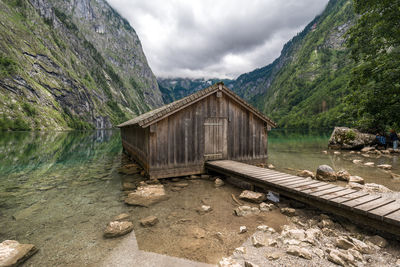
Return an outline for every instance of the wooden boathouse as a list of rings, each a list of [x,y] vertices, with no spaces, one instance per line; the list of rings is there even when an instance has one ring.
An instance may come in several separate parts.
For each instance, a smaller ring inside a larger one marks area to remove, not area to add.
[[[204,172],[204,165],[206,161],[223,159],[251,163],[266,163],[267,155],[268,131],[276,125],[273,121],[247,103],[220,82],[184,98],[144,114],[118,125],[121,130],[123,150],[133,157],[144,169],[150,178],[155,179],[199,174]]]

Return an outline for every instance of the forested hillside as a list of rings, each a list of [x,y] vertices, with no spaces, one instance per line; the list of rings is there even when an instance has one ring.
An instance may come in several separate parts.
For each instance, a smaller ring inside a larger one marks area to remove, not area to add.
[[[349,105],[345,103],[345,99],[349,92],[348,86],[350,72],[354,65],[350,57],[350,51],[345,44],[347,31],[355,22],[356,17],[350,0],[331,0],[322,14],[309,23],[302,32],[296,36],[284,46],[280,57],[268,66],[240,76],[234,85],[236,91],[278,122],[279,127],[313,128],[328,127],[350,123],[346,113]]]

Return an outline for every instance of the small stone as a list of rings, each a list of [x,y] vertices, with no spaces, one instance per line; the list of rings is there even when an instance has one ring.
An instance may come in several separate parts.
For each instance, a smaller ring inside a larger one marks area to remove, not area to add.
[[[376,236],[367,237],[366,240],[379,247],[382,248],[386,247],[388,243],[385,238],[382,237],[378,235],[374,235]]]
[[[202,179],[210,179],[211,177],[212,176],[207,174],[203,174],[199,177]]]
[[[260,210],[260,211],[267,212],[272,210],[277,206],[273,205],[275,204],[269,203],[262,202],[262,204],[261,202],[259,206]]]
[[[22,244],[17,241],[13,240],[4,240],[0,245],[0,266],[8,267],[9,266],[19,266],[25,261],[37,252],[38,250],[34,245],[30,244]]]
[[[339,265],[343,266],[347,266],[345,261],[342,256],[342,253],[340,251],[333,249],[329,252],[327,259],[332,262]]]
[[[252,245],[257,248],[265,246],[265,244],[259,240],[254,236],[252,236],[251,239]]]
[[[272,247],[276,247],[278,244],[276,240],[274,238],[273,240],[269,240],[268,242],[268,246]]]
[[[279,252],[267,252],[265,256],[269,261],[270,259],[270,261],[279,259],[281,255]]]
[[[338,151],[334,151],[335,156],[336,155],[340,155],[342,153]]]
[[[336,175],[338,180],[347,181],[348,181],[350,177],[350,173],[348,171],[344,170],[341,170],[337,172]]]
[[[375,163],[373,162],[367,162],[363,164],[366,166],[370,166],[370,167],[375,165]]]
[[[366,158],[369,158],[372,157],[368,154],[362,154],[360,155]]]
[[[305,239],[306,235],[305,231],[301,229],[290,229],[282,231],[281,236],[284,237],[299,240],[301,241]]]
[[[144,227],[149,227],[153,226],[159,222],[158,218],[155,216],[149,216],[140,220],[140,224]]]
[[[397,259],[396,263],[396,267],[399,266],[400,266],[400,259]]]
[[[384,154],[390,154],[391,153],[390,150],[381,150],[381,153]]]
[[[125,221],[129,220],[130,216],[130,215],[126,213],[123,213],[119,215],[115,217],[114,217],[112,221]]]
[[[353,183],[364,184],[365,182],[363,178],[359,176],[350,176],[349,181],[349,182]]]
[[[297,176],[304,177],[308,177],[315,178],[315,177],[314,173],[308,170],[303,170],[299,172],[298,171]]]
[[[124,235],[132,231],[133,230],[133,226],[132,222],[125,221],[119,222],[121,221],[112,221],[107,225],[105,230],[104,233],[104,237],[108,238],[117,237]]]
[[[392,192],[393,191],[383,185],[372,183],[367,183],[364,185],[364,189],[368,192],[388,193]]]
[[[364,161],[361,160],[358,160],[356,159],[352,161],[354,164],[360,164]]]
[[[380,164],[382,165],[377,165],[377,167],[383,169],[387,170],[391,170],[392,169],[392,165],[386,164]]]
[[[179,187],[183,188],[188,186],[190,184],[186,183],[175,183],[174,185],[175,187]]]
[[[249,261],[245,261],[244,263],[244,267],[258,267],[260,266]]]
[[[246,248],[244,247],[237,247],[239,248],[235,248],[234,252],[238,254],[246,254]]]
[[[363,258],[362,254],[358,251],[354,249],[349,249],[348,252],[350,254],[357,260],[363,262]]]
[[[327,165],[320,165],[317,169],[316,175],[316,179],[318,180],[325,181],[336,181],[337,179],[335,171],[329,166]]]
[[[328,154],[328,151],[322,151],[323,154]]]
[[[354,244],[356,250],[357,250],[363,254],[369,254],[373,253],[373,249],[365,243],[362,241],[355,238],[349,237],[350,241]]]
[[[286,251],[286,253],[292,255],[304,258],[310,260],[312,259],[312,255],[310,251],[308,249],[299,247],[297,246],[289,246],[289,247]]]
[[[220,187],[224,185],[224,181],[222,179],[218,178],[216,178],[215,181],[215,187]]]
[[[235,215],[240,217],[243,216],[247,216],[257,214],[261,213],[260,212],[260,210],[256,207],[242,206],[238,206],[234,211]]]
[[[324,257],[324,253],[323,250],[322,250],[318,248],[314,248],[313,250],[314,254],[315,254],[320,258],[322,259]]]
[[[240,226],[239,233],[241,234],[247,232],[247,227],[245,226]]]
[[[266,199],[264,198],[266,198],[264,193],[254,192],[249,190],[245,190],[240,194],[239,198],[243,200],[256,203],[260,203]]]
[[[346,250],[353,248],[354,248],[354,244],[351,242],[345,237],[338,237],[340,238],[336,239],[336,244],[335,242],[336,247]]]
[[[349,189],[360,190],[364,189],[364,186],[358,183],[351,182],[350,181],[346,187],[351,188]]]
[[[322,219],[318,224],[319,227],[322,228],[334,228],[334,224],[335,225],[333,221],[329,219]]]
[[[237,262],[233,259],[229,257],[227,258],[223,257],[221,261],[218,262],[218,266],[221,267],[242,267],[242,265],[241,264]]]
[[[376,149],[374,147],[370,147],[368,146],[363,148],[359,151],[366,153],[365,152],[375,151],[374,150]]]
[[[212,207],[207,205],[202,205],[200,208],[201,211],[205,213],[212,211]]]
[[[352,154],[355,154],[357,152],[353,150],[348,153]]]
[[[296,215],[296,210],[292,208],[282,208],[281,207],[280,212],[283,214],[287,216],[291,217]]]

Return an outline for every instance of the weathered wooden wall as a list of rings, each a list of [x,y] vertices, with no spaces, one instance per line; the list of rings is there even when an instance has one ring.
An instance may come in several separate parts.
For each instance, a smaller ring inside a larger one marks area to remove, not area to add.
[[[123,148],[137,161],[144,167],[147,172],[149,169],[149,128],[142,128],[137,125],[132,125],[121,128],[121,136]]]
[[[226,140],[222,141],[226,143],[226,152],[223,158],[248,162],[264,161],[267,157],[267,137],[266,124],[252,113],[224,94],[219,93],[220,97],[216,93],[191,105],[180,111],[157,122],[149,132],[149,173],[151,178],[158,178],[193,174],[200,173],[204,171],[205,138],[204,134],[205,130],[205,121],[209,118],[223,118],[227,123]]]

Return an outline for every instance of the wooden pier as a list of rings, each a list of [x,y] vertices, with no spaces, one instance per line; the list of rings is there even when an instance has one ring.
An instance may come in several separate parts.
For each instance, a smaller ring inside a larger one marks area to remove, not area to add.
[[[223,175],[230,176],[244,180],[256,186],[269,190],[329,212],[342,216],[352,221],[387,232],[400,236],[400,202],[395,199],[386,198],[377,195],[351,189],[317,180],[313,180],[247,164],[235,161],[227,160],[219,160],[205,162],[206,169]]]

